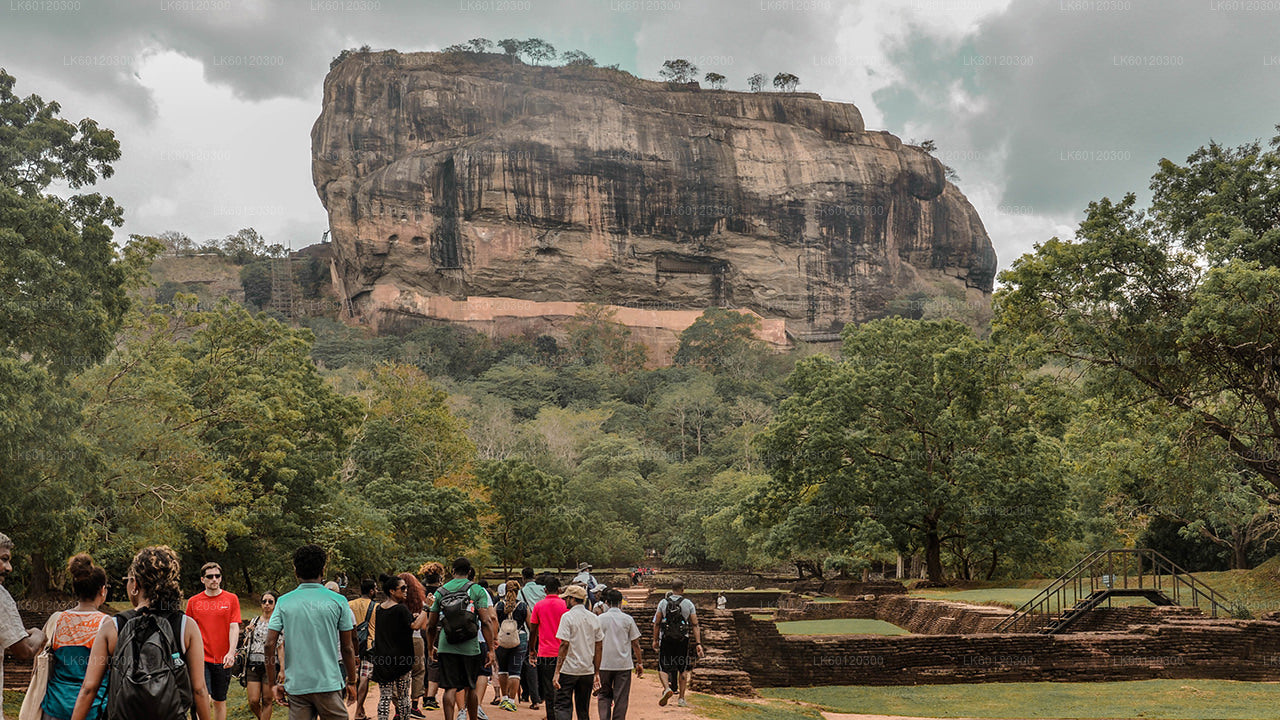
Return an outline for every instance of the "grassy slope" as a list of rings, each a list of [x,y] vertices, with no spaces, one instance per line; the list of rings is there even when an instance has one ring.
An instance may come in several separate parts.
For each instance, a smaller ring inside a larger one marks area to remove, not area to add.
[[[812,688],[768,689],[760,691],[765,697],[811,703],[829,711],[839,712],[937,717],[1004,718],[1158,718],[1173,720],[1210,718],[1251,719],[1280,718],[1280,683],[1244,683],[1216,680],[1155,680],[1107,683],[1000,683],[961,685],[933,685],[906,687],[871,687],[851,686]]]

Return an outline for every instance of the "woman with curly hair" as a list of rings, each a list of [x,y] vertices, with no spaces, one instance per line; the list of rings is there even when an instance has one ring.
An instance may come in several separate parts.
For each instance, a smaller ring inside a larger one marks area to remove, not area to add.
[[[126,590],[134,609],[118,614],[113,622],[105,622],[100,626],[89,658],[85,679],[75,703],[71,720],[86,720],[95,701],[108,667],[116,659],[118,639],[130,623],[147,621],[148,617],[171,626],[182,650],[185,662],[184,672],[176,672],[169,676],[169,682],[177,683],[177,695],[186,706],[184,716],[194,707],[198,720],[210,720],[211,704],[204,678],[203,644],[198,624],[188,621],[182,610],[183,605],[180,584],[180,564],[177,556],[169,546],[151,546],[143,549],[134,557],[126,577]],[[119,698],[123,681],[118,678],[108,684],[108,712]],[[162,713],[157,710],[148,717],[159,717]],[[130,711],[136,715],[140,709],[131,706]]]
[[[421,713],[419,703],[425,694],[426,662],[425,639],[421,631],[414,631],[412,637],[414,659],[411,675],[411,715]],[[406,571],[398,576],[407,584],[407,593],[405,604],[416,621],[422,613],[427,595],[425,588],[414,574]]]
[[[392,703],[397,714],[401,719],[410,717],[411,674],[414,664],[414,645],[411,637],[426,625],[428,615],[420,612],[416,619],[408,606],[409,584],[402,577],[394,575],[382,575],[382,586],[387,598],[375,611],[376,633],[372,652],[373,666],[372,681],[379,684],[378,720],[388,720]],[[420,596],[419,607],[423,604]]]

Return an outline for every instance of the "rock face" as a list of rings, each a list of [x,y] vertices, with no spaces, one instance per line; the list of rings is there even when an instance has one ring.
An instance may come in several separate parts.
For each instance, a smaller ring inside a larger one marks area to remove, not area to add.
[[[331,221],[335,283],[355,315],[379,327],[402,317],[462,322],[494,332],[551,329],[573,303],[591,302],[647,311],[627,316],[659,346],[664,332],[672,338],[703,308],[721,306],[751,310],[794,339],[829,340],[846,323],[892,314],[957,316],[975,325],[986,320],[997,258],[976,212],[931,156],[885,132],[867,132],[857,107],[801,93],[741,93],[649,82],[610,69],[529,67],[495,55],[385,52],[353,55],[333,69],[325,81],[324,108],[312,131],[314,182]]]

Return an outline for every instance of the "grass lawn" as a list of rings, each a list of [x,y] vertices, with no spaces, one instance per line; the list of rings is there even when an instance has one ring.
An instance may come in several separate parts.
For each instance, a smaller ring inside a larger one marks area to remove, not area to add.
[[[767,698],[804,701],[834,712],[940,717],[997,718],[1148,718],[1170,720],[1190,720],[1206,718],[1267,720],[1280,718],[1280,683],[1254,683],[1217,680],[1152,680],[1108,683],[1001,683],[896,687],[844,686],[811,688],[763,689],[760,693]]]
[[[244,690],[237,681],[233,680],[230,686],[227,699],[228,709],[227,720],[256,720],[250,711]],[[21,707],[22,699],[25,693],[20,691],[3,691],[3,713],[5,718],[17,718]],[[288,709],[278,706],[272,718],[287,719]]]
[[[905,635],[910,633],[905,629],[884,621],[871,619],[829,619],[825,620],[790,621],[776,623],[779,632],[785,635],[847,635],[851,634],[868,635]]]
[[[912,591],[910,595],[923,598],[977,604],[997,605],[1015,609],[1031,599],[1039,592],[1039,588],[1011,587],[990,587],[986,588],[961,590],[931,589]]]

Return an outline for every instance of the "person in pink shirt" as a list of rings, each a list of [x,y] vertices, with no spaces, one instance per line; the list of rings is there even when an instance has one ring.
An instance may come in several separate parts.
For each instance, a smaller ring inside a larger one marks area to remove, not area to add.
[[[550,700],[556,696],[553,684],[561,642],[557,637],[561,618],[568,610],[565,600],[559,596],[559,581],[555,576],[546,575],[543,584],[548,595],[536,603],[529,619],[531,646],[529,650],[530,656],[537,658],[539,684],[546,711],[546,720],[555,720],[554,703]]]

